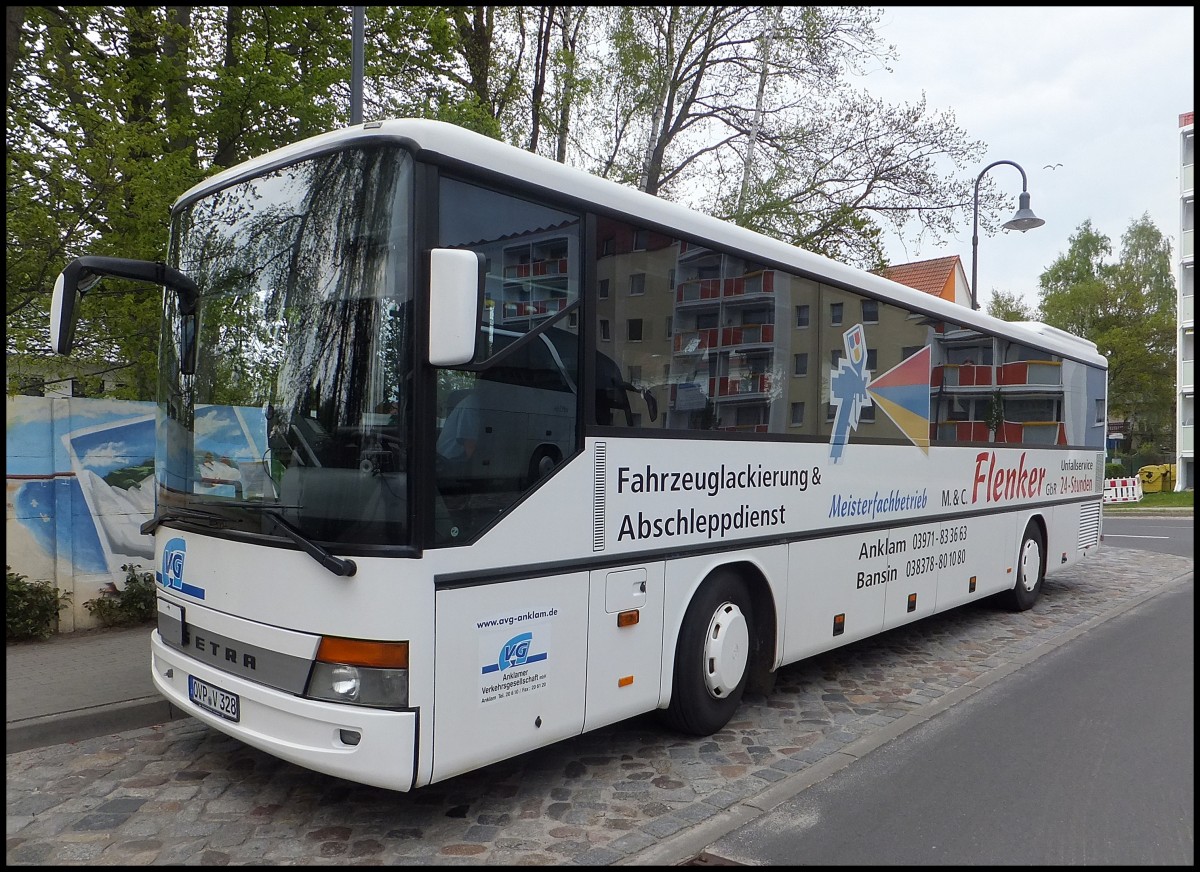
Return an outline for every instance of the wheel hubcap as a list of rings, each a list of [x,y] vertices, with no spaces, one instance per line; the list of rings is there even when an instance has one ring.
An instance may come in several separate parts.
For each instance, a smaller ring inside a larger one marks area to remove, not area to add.
[[[716,698],[726,698],[734,691],[744,675],[748,661],[749,649],[749,627],[746,619],[739,607],[731,603],[724,603],[716,611],[710,623],[704,649],[704,671],[706,684],[710,694]]]
[[[1026,591],[1032,591],[1036,585],[1040,572],[1040,549],[1036,541],[1030,540],[1023,545],[1021,560],[1021,581]]]

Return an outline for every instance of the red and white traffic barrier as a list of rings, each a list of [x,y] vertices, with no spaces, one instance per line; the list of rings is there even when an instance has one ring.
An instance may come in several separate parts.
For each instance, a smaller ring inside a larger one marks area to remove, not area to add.
[[[1137,502],[1143,498],[1143,490],[1140,476],[1126,478],[1106,479],[1103,499],[1104,503],[1114,503]]]

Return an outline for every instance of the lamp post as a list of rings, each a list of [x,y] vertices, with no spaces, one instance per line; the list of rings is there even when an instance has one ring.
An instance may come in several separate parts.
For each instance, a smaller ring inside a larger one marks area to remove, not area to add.
[[[978,240],[979,188],[982,179],[987,172],[998,165],[1006,164],[1014,167],[1020,172],[1022,180],[1022,191],[1019,198],[1019,207],[1013,218],[1001,226],[1005,229],[1018,230],[1022,232],[1042,226],[1046,222],[1034,214],[1030,208],[1030,196],[1027,190],[1027,179],[1025,171],[1017,163],[1007,160],[999,160],[988,165],[979,173],[974,186],[972,251],[972,267],[970,292],[972,309],[976,310],[980,308],[977,292],[977,260]]]

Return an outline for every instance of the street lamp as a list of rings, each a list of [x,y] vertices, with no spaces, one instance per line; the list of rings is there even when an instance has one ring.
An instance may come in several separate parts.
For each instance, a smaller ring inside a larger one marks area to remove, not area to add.
[[[1022,180],[1022,191],[1019,198],[1019,207],[1013,218],[1001,226],[1005,229],[1018,230],[1022,232],[1042,226],[1046,222],[1034,214],[1030,208],[1030,196],[1027,190],[1027,179],[1025,171],[1017,163],[1007,160],[999,160],[988,165],[979,173],[974,186],[972,252],[972,268],[970,292],[972,309],[976,310],[980,308],[977,295],[977,260],[978,240],[979,188],[983,176],[992,168],[1002,164],[1012,165],[1020,172]]]

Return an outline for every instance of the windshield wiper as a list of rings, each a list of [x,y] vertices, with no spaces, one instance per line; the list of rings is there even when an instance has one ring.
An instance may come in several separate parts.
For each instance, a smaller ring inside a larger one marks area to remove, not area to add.
[[[356,562],[348,558],[339,558],[317,543],[306,536],[289,522],[274,508],[260,504],[241,501],[230,501],[223,506],[249,510],[267,516],[289,538],[324,567],[336,575],[348,577],[355,575],[357,570]],[[227,518],[215,513],[189,508],[171,508],[155,515],[152,519],[140,526],[141,533],[152,534],[157,527],[166,521],[177,520],[205,522],[214,525],[228,522]]]
[[[243,506],[257,511],[273,520],[281,530],[307,553],[327,569],[337,575],[348,577],[355,575],[357,568],[356,563],[348,558],[339,558],[303,534],[274,509],[264,506]]]
[[[152,535],[159,525],[167,521],[178,520],[203,522],[213,526],[223,525],[229,520],[219,514],[188,508],[172,508],[156,513],[150,520],[143,523],[139,529],[142,534]]]

